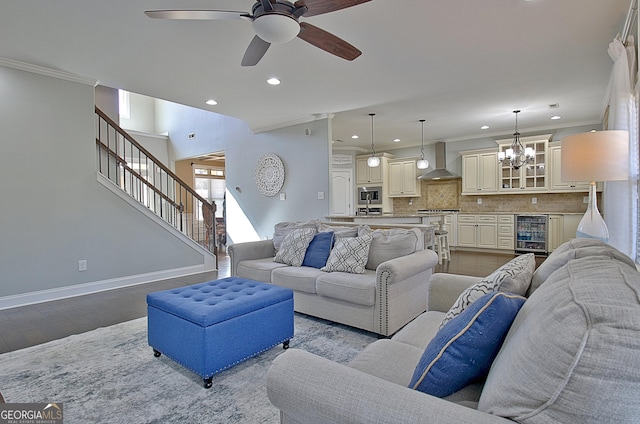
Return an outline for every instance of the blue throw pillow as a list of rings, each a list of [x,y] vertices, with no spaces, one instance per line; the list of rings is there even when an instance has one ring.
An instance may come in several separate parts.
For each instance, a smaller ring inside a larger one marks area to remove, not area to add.
[[[324,267],[330,254],[334,239],[334,232],[321,232],[316,234],[308,246],[302,265],[303,266],[318,268]]]
[[[526,298],[506,292],[491,292],[472,303],[460,314],[447,323],[434,337],[425,350],[415,370],[409,387],[437,397],[445,397],[463,388],[475,380],[486,375],[501,346],[512,323]]]

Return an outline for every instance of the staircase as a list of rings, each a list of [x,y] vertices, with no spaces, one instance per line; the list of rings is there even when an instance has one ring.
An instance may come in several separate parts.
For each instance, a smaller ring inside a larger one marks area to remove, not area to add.
[[[96,106],[95,110],[96,124],[96,155],[98,172],[170,225],[190,238],[216,256],[216,269],[218,264],[216,238],[215,204],[211,204],[199,195],[166,166],[157,159],[130,135]]]

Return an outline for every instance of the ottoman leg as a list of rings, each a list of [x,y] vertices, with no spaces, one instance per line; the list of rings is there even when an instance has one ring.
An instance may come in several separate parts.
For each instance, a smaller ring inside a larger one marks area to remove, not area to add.
[[[204,388],[207,389],[208,389],[212,387],[212,383],[213,377],[208,377],[210,378],[204,378]]]
[[[155,349],[153,349],[154,357],[159,357],[161,356],[161,352]]]
[[[283,342],[283,349],[288,349],[290,344],[290,340],[287,340]]]

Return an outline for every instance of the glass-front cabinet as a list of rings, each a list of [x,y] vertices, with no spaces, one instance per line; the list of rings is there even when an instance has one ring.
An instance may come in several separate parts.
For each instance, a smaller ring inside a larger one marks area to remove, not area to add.
[[[499,179],[500,183],[498,189],[501,192],[544,191],[548,189],[549,180],[548,171],[548,153],[547,155],[548,143],[551,135],[539,135],[541,136],[521,137],[520,140],[525,148],[533,148],[535,152],[534,157],[526,164],[517,169],[506,163],[499,165]],[[498,140],[499,148],[499,152],[506,152],[510,147],[513,140],[508,138],[507,140]]]

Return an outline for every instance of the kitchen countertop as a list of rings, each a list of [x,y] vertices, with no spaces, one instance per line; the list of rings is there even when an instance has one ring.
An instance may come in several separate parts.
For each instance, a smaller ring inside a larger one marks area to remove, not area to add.
[[[474,215],[584,215],[584,213],[570,212],[548,212],[544,211],[540,212],[511,212],[507,211],[491,212],[474,212],[452,211],[445,211],[441,212],[415,213],[384,213],[380,215],[332,215],[325,217],[328,219],[343,219],[366,218],[374,219],[393,218],[416,218],[432,216],[441,216],[455,213],[459,214]]]

